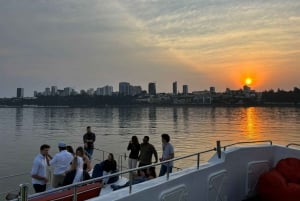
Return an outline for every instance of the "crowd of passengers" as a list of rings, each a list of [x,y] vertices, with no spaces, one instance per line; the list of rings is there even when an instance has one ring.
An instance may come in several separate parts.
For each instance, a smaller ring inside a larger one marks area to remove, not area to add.
[[[83,140],[84,146],[78,147],[75,152],[72,147],[73,146],[67,145],[63,142],[59,142],[58,146],[59,152],[52,157],[49,153],[50,146],[46,144],[41,145],[40,152],[34,159],[31,174],[33,187],[36,193],[45,191],[48,182],[47,167],[49,166],[54,168],[53,173],[51,187],[55,188],[76,183],[82,181],[107,175],[117,172],[117,163],[112,153],[109,153],[107,159],[95,165],[92,170],[91,161],[93,153],[96,136],[91,130],[91,126],[87,126],[87,131],[83,136]],[[152,164],[153,155],[155,159],[154,163],[158,162],[158,155],[154,146],[149,143],[149,137],[145,135],[141,144],[136,136],[133,135],[126,149],[130,152],[128,162],[128,167],[129,169],[146,166]],[[162,144],[162,155],[159,159],[161,161],[169,160],[174,158],[174,150],[173,146],[170,142],[170,136],[167,134],[161,134]],[[155,166],[143,169],[138,171],[134,174],[133,185],[156,177]],[[173,162],[168,162],[161,165],[159,176],[163,176],[167,171],[171,174],[173,166]],[[103,185],[115,182],[119,177],[107,177],[102,180]],[[111,185],[112,190],[116,190],[128,186],[129,182],[121,186],[115,185]]]

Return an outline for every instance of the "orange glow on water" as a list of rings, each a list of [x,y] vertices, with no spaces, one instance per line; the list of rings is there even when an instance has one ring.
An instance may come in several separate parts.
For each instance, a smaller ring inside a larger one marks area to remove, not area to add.
[[[245,134],[249,140],[261,140],[259,122],[260,122],[259,117],[257,111],[258,110],[254,107],[249,107],[251,108],[246,108],[246,114],[244,126],[244,130]]]

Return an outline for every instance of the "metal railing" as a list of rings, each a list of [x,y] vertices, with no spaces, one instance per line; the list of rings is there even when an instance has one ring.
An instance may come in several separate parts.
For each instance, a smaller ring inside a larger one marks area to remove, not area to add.
[[[125,161],[127,157],[125,152],[124,155],[116,153],[113,153],[116,158],[118,167],[118,168],[121,172],[125,167],[123,166],[124,162]],[[1,177],[0,176],[0,181],[2,181],[8,179],[8,180],[11,179],[19,177],[26,176],[30,177],[30,173],[28,172],[25,172],[21,173],[13,174]],[[103,161],[106,159],[105,156],[112,152],[110,152],[96,148],[93,149],[101,153],[102,159],[98,159],[96,158],[91,160],[96,161],[97,161],[98,164],[99,161]],[[1,192],[0,193],[0,200],[4,197],[9,193],[15,192],[19,192],[21,191],[20,187],[18,188],[16,184],[16,187],[13,189]],[[51,185],[51,180],[52,180],[51,176],[52,174],[50,169],[48,169],[49,181],[47,186]],[[28,193],[29,192],[34,190],[29,186],[27,187],[31,189],[27,189]]]
[[[286,146],[286,147],[295,146],[300,146],[300,144],[295,143],[291,143],[287,145]]]
[[[31,196],[25,195],[29,191],[24,190],[25,193],[20,193],[20,196],[22,196],[19,200],[25,201],[29,198],[33,198],[50,194],[68,189],[73,189],[73,200],[77,201],[76,200],[77,188],[84,185],[97,182],[101,182],[102,180],[106,178],[120,176],[124,174],[129,174],[129,178],[128,185],[129,190],[129,194],[133,193],[132,192],[133,180],[133,173],[137,171],[152,167],[155,167],[160,165],[167,164],[167,171],[165,177],[166,177],[166,181],[168,181],[170,176],[169,167],[169,162],[177,161],[188,158],[195,157],[196,155],[196,168],[199,169],[200,167],[200,156],[203,154],[211,152],[216,151],[218,157],[220,158],[221,156],[221,149],[224,148],[225,152],[226,148],[232,146],[241,144],[258,143],[263,143],[268,142],[271,146],[273,141],[269,140],[265,140],[263,141],[258,141],[240,142],[227,145],[223,147],[221,147],[221,145],[220,141],[217,141],[216,146],[215,148],[195,153],[180,157],[175,158],[168,160],[145,166],[132,169],[126,170],[96,178],[95,178],[85,181],[80,182],[66,186],[53,189],[47,191],[47,192],[37,194],[29,195]],[[288,144],[291,145],[298,145],[300,146],[299,144]],[[102,150],[100,150],[104,153],[109,153]]]
[[[95,178],[85,181],[80,182],[66,186],[53,189],[43,193],[34,194],[29,196],[21,194],[21,196],[25,196],[20,198],[22,201],[26,201],[28,197],[29,198],[33,198],[38,197],[45,195],[50,194],[64,190],[69,189],[73,189],[73,200],[75,200],[76,201],[77,197],[76,198],[77,191],[76,189],[80,186],[81,186],[92,183],[99,182],[106,178],[118,176],[125,174],[129,174],[129,182],[128,180],[129,194],[133,193],[132,192],[133,178],[133,173],[137,171],[146,169],[152,167],[159,166],[167,163],[166,181],[170,180],[169,179],[170,172],[169,171],[169,162],[177,161],[180,160],[197,156],[196,165],[197,169],[201,168],[200,167],[200,155],[206,153],[214,151],[221,150],[220,144],[219,140],[217,143],[217,147],[212,149],[207,150],[176,158],[164,161],[149,165],[131,169],[107,175],[101,177]]]
[[[267,142],[271,144],[269,145],[272,145],[272,141],[270,140],[264,140],[260,141],[254,141],[240,142],[235,143],[227,145],[223,147],[223,148],[225,152],[226,148],[232,146],[242,144],[248,144],[259,143],[263,143]]]
[[[126,153],[125,152],[123,156],[123,154],[113,153],[114,157],[118,160],[117,161],[118,170],[122,171],[124,169],[122,168],[126,168],[123,165],[123,161],[125,161],[127,157]],[[102,155],[102,159],[103,160],[99,159],[96,158],[92,160],[94,160],[100,162],[98,161],[102,161],[106,160],[105,155],[107,155],[112,152],[110,152],[96,148],[93,149],[100,152],[100,155]]]

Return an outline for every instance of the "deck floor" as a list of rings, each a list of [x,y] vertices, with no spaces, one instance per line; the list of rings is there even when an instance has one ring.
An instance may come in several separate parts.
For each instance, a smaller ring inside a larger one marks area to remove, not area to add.
[[[241,201],[263,201],[258,197],[260,196],[257,196],[244,200]]]

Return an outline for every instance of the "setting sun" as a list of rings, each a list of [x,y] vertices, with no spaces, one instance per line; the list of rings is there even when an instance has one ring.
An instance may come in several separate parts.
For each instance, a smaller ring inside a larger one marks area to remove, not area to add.
[[[245,84],[248,85],[252,84],[252,79],[248,77],[248,78],[245,79]]]

